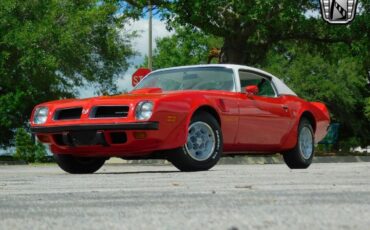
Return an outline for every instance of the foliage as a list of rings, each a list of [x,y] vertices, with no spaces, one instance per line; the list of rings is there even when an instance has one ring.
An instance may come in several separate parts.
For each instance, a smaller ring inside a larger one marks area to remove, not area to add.
[[[46,155],[47,155],[46,151],[44,147],[41,143],[37,142],[36,144],[32,141],[31,137],[24,128],[18,128],[16,132],[16,149],[15,158],[21,160],[23,160],[28,163],[37,162],[46,162],[47,160]]]
[[[352,137],[350,137],[345,140],[341,142],[340,147],[341,150],[346,153],[350,152],[353,148],[361,145],[362,144],[360,139],[354,136]]]
[[[320,5],[318,0],[266,0],[262,1],[256,0],[231,0],[204,1],[196,0],[152,0],[151,3],[162,9],[161,14],[168,22],[197,29],[207,34],[223,38],[223,62],[241,64],[255,65],[265,60],[266,56],[271,46],[282,41],[294,40],[309,41],[316,43],[335,43],[339,42],[350,44],[356,40],[366,37],[365,31],[369,31],[369,21],[368,14],[370,6],[367,0],[361,0],[359,5],[361,14],[357,16],[356,20],[347,26],[332,26],[322,20],[321,18],[308,16],[308,12],[320,12]],[[145,8],[147,1],[143,0],[128,0],[127,2],[138,8]]]
[[[341,123],[340,134],[341,140],[356,136],[365,144],[370,142],[370,125],[365,116],[363,109],[365,105],[365,100],[370,94],[367,84],[367,80],[364,76],[366,71],[363,67],[363,63],[361,59],[351,55],[351,49],[347,46],[338,44],[324,47],[318,47],[311,44],[299,43],[284,43],[276,47],[270,51],[267,59],[263,66],[266,70],[280,77],[300,96],[310,101],[322,101],[327,105],[331,113],[332,121]]]
[[[1,0],[0,5],[0,145],[7,145],[12,138],[12,130],[23,125],[28,119],[34,105],[44,101],[74,96],[78,94],[76,87],[91,85],[96,85],[97,93],[116,92],[114,82],[122,71],[126,70],[128,66],[127,60],[133,53],[129,44],[129,40],[133,35],[121,32],[126,19],[125,15],[118,16],[117,12],[119,5],[114,1],[86,0],[82,1],[66,0],[36,0],[32,1],[14,0]]]
[[[368,98],[367,99],[365,105],[365,114],[370,122],[370,97]]]

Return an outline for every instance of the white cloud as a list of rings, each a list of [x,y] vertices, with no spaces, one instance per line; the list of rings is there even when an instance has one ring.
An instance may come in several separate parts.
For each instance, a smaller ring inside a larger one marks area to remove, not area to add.
[[[129,32],[137,31],[138,37],[134,38],[131,42],[134,50],[138,52],[139,54],[129,60],[130,64],[131,64],[128,70],[120,76],[116,83],[120,91],[126,90],[129,91],[132,89],[131,80],[132,75],[136,70],[135,66],[140,64],[144,62],[144,58],[148,53],[149,42],[148,41],[148,31],[149,21],[146,17],[137,21],[132,21],[129,25],[125,30]],[[167,30],[165,22],[158,20],[160,19],[153,18],[153,51],[155,48],[155,39],[171,35],[172,32]],[[94,96],[92,89],[83,89],[79,89],[80,97],[84,98]]]
[[[137,38],[132,41],[135,50],[136,50],[141,53],[139,54],[146,55],[148,52],[148,32],[149,20],[147,19],[140,19],[142,20],[132,22],[128,31],[138,31],[139,35]],[[156,38],[168,36],[171,34],[166,28],[165,22],[161,21],[158,19],[153,18],[152,22],[153,26],[153,48],[155,48],[155,42],[154,42]]]
[[[138,31],[139,36],[132,41],[132,44],[135,51],[139,52],[139,55],[130,59],[131,65],[129,69],[124,73],[122,77],[120,77],[117,83],[118,88],[122,91],[127,89],[128,91],[132,89],[131,80],[132,75],[136,70],[135,66],[140,64],[144,62],[144,58],[148,53],[149,42],[148,40],[149,34],[148,36],[149,19],[140,19],[142,20],[132,22],[129,29],[133,31]],[[153,26],[153,50],[156,48],[155,39],[168,36],[173,32],[167,31],[165,22],[158,20],[160,19],[153,18],[152,22]]]

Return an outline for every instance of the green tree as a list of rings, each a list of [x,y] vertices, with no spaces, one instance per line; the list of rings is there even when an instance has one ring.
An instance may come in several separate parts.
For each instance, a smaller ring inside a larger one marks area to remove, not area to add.
[[[268,71],[280,77],[300,96],[310,101],[320,101],[325,103],[328,107],[333,121],[341,123],[340,134],[341,140],[349,139],[355,137],[364,144],[370,143],[370,124],[366,118],[364,110],[366,104],[365,100],[370,94],[367,81],[363,76],[365,71],[362,59],[352,55],[352,49],[346,45],[337,44],[323,47],[299,42],[289,42],[280,44],[270,51],[266,60],[261,66]]]
[[[370,96],[368,99],[367,97],[365,108],[365,114],[370,122]]]
[[[224,62],[230,63],[256,65],[265,59],[269,49],[275,44],[282,41],[293,40],[311,41],[317,43],[335,43],[339,42],[349,44],[356,40],[366,37],[368,42],[369,25],[370,23],[368,16],[370,5],[367,0],[360,0],[361,14],[357,15],[357,19],[347,26],[334,26],[325,22],[320,18],[307,17],[307,12],[312,11],[320,12],[320,5],[318,0],[266,0],[262,1],[258,0],[218,0],[212,1],[190,0],[152,0],[151,2],[162,9],[162,15],[169,22],[189,26],[199,29],[204,33],[219,37],[223,39]],[[125,1],[138,8],[144,8],[148,1],[144,0],[128,0]]]
[[[46,155],[47,155],[46,151],[44,147],[41,143],[37,142],[36,144],[32,141],[31,136],[32,135],[29,135],[25,129],[21,128],[18,128],[16,132],[16,149],[15,158],[21,160],[23,160],[28,163],[39,162],[44,162],[47,160]]]
[[[12,137],[14,128],[24,125],[28,120],[32,109],[35,104],[45,101],[78,95],[77,87],[82,86],[94,85],[97,93],[112,92],[116,91],[115,81],[120,73],[128,68],[127,60],[133,53],[129,41],[132,35],[122,33],[123,25],[127,19],[125,15],[117,14],[120,6],[116,1],[86,0],[82,1],[66,0],[34,0],[30,1],[16,0],[1,0],[0,5],[0,145],[8,145]]]

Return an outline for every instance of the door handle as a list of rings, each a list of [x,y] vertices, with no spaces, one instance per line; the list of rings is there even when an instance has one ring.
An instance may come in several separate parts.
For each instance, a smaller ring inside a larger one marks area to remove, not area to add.
[[[286,111],[290,108],[286,105],[282,105],[282,108]]]

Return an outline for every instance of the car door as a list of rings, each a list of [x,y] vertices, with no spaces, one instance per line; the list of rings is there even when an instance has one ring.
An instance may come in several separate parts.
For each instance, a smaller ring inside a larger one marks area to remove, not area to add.
[[[237,143],[249,149],[246,150],[267,151],[277,147],[281,144],[285,135],[287,135],[290,125],[291,119],[289,109],[286,104],[286,98],[278,95],[274,86],[269,77],[249,70],[240,70],[239,73],[241,88],[244,92],[244,88],[249,85],[257,85],[259,89],[259,93],[256,95],[248,95],[243,92],[240,93],[239,102],[239,123],[237,139]]]

